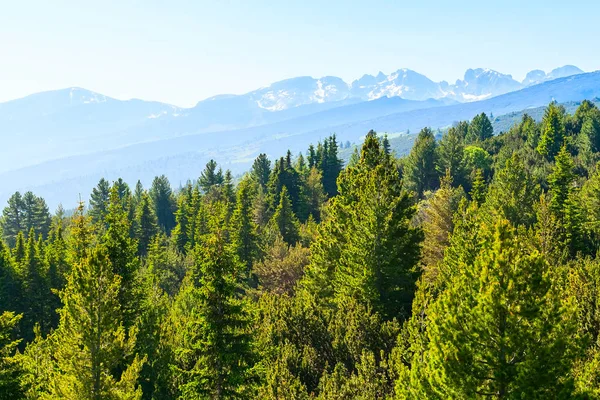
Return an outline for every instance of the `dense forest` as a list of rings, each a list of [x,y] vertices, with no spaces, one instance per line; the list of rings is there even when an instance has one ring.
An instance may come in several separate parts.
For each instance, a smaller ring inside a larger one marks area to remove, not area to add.
[[[0,219],[0,399],[473,399],[600,398],[600,163],[600,109],[585,100],[571,116],[558,103],[549,104],[540,123],[526,115],[506,132],[495,133],[486,114],[453,125],[438,138],[428,127],[420,132],[409,155],[397,159],[386,137],[370,131],[346,165],[341,160],[335,135],[309,148],[305,153],[272,160],[262,153],[245,176],[234,177],[211,160],[197,179],[174,191],[165,176],[156,177],[150,188],[102,180],[74,212],[50,212],[44,200],[30,192],[12,195]]]

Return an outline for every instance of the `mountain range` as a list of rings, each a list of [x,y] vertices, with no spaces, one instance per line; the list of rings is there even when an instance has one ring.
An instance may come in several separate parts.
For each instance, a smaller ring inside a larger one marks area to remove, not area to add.
[[[278,82],[243,95],[220,95],[201,101],[193,108],[183,108],[163,103],[134,100],[123,101],[79,88],[40,93],[0,104],[0,134],[5,144],[0,151],[0,201],[4,202],[13,191],[31,189],[46,198],[52,207],[61,202],[72,206],[80,193],[88,193],[101,176],[111,179],[121,176],[132,184],[139,178],[147,185],[155,174],[166,173],[175,185],[196,178],[208,159],[213,158],[235,172],[244,172],[258,153],[265,152],[272,157],[283,155],[288,148],[296,153],[335,131],[341,141],[359,142],[369,129],[393,133],[416,131],[424,126],[443,128],[458,120],[471,118],[480,112],[497,115],[545,105],[552,101],[576,101],[600,96],[600,72],[584,73],[576,67],[566,66],[549,72],[531,71],[521,83],[508,75],[487,69],[470,69],[456,83],[435,82],[414,71],[402,69],[390,74],[365,75],[349,84],[336,77],[313,78],[301,77]]]

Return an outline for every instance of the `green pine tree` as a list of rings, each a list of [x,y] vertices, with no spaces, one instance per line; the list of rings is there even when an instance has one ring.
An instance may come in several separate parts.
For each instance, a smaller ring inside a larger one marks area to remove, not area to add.
[[[186,399],[208,398],[213,399],[225,399],[248,398],[251,385],[250,372],[253,362],[250,338],[247,328],[249,322],[245,304],[236,294],[239,289],[239,279],[242,268],[232,251],[228,247],[220,231],[205,238],[205,245],[196,247],[195,276],[200,279],[192,283],[178,295],[171,320],[174,338],[174,369],[178,386],[179,398]]]

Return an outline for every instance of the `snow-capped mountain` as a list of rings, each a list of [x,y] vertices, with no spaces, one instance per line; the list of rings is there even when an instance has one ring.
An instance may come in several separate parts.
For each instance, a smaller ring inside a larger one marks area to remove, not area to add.
[[[302,105],[316,103],[320,103],[343,100],[351,96],[348,84],[340,78],[331,76],[315,79],[311,77],[305,76],[277,82],[267,87],[262,88],[248,94],[250,98],[256,102],[259,107],[271,111],[278,111]]]
[[[529,86],[541,83],[547,81],[570,76],[584,73],[585,72],[575,66],[571,65],[565,65],[565,66],[557,68],[546,74],[543,70],[536,70],[530,71],[522,82],[523,86]]]
[[[401,97],[408,100],[447,99],[462,102],[478,101],[518,90],[528,86],[555,79],[583,73],[579,68],[567,65],[556,69],[547,74],[540,70],[531,71],[522,82],[518,82],[510,75],[483,68],[469,69],[465,72],[464,77],[451,84],[444,81],[436,82],[421,74],[409,69],[400,69],[387,75],[380,71],[376,76],[367,74],[349,84],[338,77],[328,76],[319,79],[306,76],[283,80],[243,95],[226,97],[227,102],[244,102],[246,111],[256,115],[257,110],[276,111],[288,110],[300,106],[337,102],[350,99],[368,101],[384,97]],[[207,102],[222,101],[225,97],[217,96],[199,103],[197,107],[205,107]]]
[[[372,100],[384,97],[400,97],[411,100],[424,100],[432,98],[440,98],[445,97],[446,93],[441,89],[440,84],[433,81],[423,75],[408,69],[400,69],[386,76],[381,71],[377,76],[365,75],[351,84],[351,95],[366,100]]]
[[[503,74],[490,69],[477,68],[479,69],[468,69],[465,73],[463,80],[457,80],[455,84],[450,88],[451,94],[450,96],[456,100],[464,102],[481,100],[521,89],[522,85],[517,81],[513,79],[511,75]]]

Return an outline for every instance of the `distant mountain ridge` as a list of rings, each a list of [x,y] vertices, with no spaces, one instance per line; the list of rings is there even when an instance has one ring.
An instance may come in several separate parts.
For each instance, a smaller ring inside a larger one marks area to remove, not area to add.
[[[408,150],[416,132],[426,126],[436,129],[447,127],[460,120],[467,120],[482,112],[496,116],[523,110],[536,109],[553,101],[560,103],[600,97],[600,71],[551,80],[502,95],[483,100],[460,103],[446,98],[422,101],[383,96],[371,101],[362,101],[354,99],[308,104],[280,111],[270,111],[250,106],[253,102],[247,98],[233,97],[247,108],[248,114],[239,120],[240,128],[214,130],[198,129],[199,124],[222,110],[231,97],[220,97],[191,109],[175,109],[159,104],[152,106],[169,114],[159,118],[147,118],[148,111],[157,112],[148,105],[144,105],[136,116],[142,118],[144,123],[115,131],[96,129],[95,124],[81,126],[95,132],[87,138],[88,131],[61,142],[59,134],[52,130],[52,135],[38,134],[37,140],[27,141],[20,140],[0,148],[0,163],[10,159],[31,161],[34,154],[43,154],[49,158],[23,166],[10,165],[0,172],[0,203],[4,202],[15,190],[32,190],[46,199],[52,208],[61,201],[70,207],[75,203],[79,193],[89,193],[100,178],[114,179],[121,177],[133,185],[138,178],[147,186],[155,175],[166,174],[175,187],[189,179],[196,179],[207,161],[212,158],[235,173],[247,171],[255,157],[262,152],[272,158],[285,153],[289,149],[295,154],[335,132],[339,141],[359,143],[370,129],[400,137]],[[99,109],[112,102],[87,103],[87,95],[72,108],[89,107],[89,117],[100,118]],[[473,70],[473,75],[465,80],[477,94],[476,77],[487,72]],[[507,77],[498,76],[497,84],[505,84]],[[45,133],[51,132],[52,125],[42,125]],[[69,147],[72,153],[58,152],[63,147]],[[133,143],[114,146],[117,139],[123,144],[126,140]],[[252,124],[245,124],[250,117],[256,118]],[[4,139],[10,143],[12,138],[9,133]],[[50,146],[57,152],[48,155]],[[0,134],[6,131],[0,122]],[[107,122],[104,127],[110,127],[115,123]],[[121,106],[127,109],[133,102]],[[88,147],[77,148],[78,143]]]

